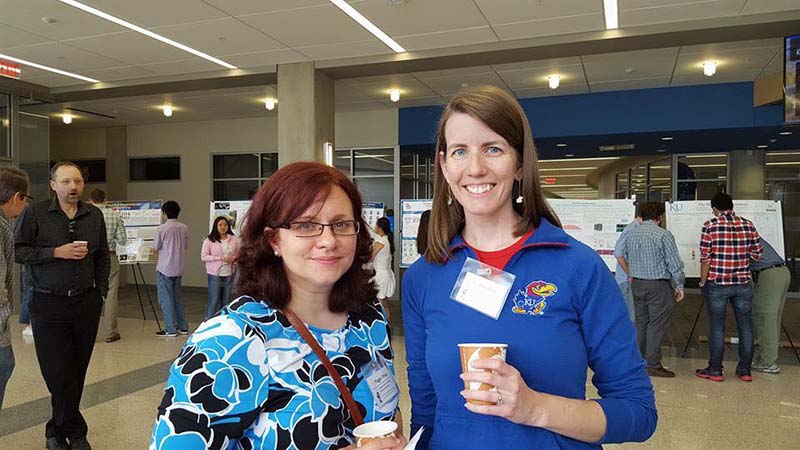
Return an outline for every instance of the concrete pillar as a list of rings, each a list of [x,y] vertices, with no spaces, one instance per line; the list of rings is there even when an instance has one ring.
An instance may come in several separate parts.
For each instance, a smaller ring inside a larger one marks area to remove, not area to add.
[[[323,73],[316,71],[313,61],[278,65],[278,141],[279,165],[283,166],[296,161],[324,161],[323,144],[327,142],[334,143],[335,132],[334,95],[334,84],[332,79]]]
[[[734,200],[741,199],[764,199],[765,177],[764,171],[765,163],[765,152],[762,150],[737,150],[729,152],[729,171],[731,179],[729,183],[730,189],[730,194]]]
[[[127,200],[128,171],[127,148],[127,126],[106,127],[106,188],[109,199],[113,201]]]

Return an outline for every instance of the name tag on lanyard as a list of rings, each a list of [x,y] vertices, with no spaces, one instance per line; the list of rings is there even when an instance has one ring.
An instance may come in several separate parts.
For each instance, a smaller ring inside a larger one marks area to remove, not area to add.
[[[493,267],[471,258],[467,258],[464,264],[450,295],[451,299],[463,305],[471,308],[487,316],[497,320],[501,313],[515,279],[515,275]]]

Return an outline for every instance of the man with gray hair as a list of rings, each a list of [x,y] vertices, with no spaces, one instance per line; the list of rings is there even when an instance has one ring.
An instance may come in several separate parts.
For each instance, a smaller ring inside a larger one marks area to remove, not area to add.
[[[11,167],[0,167],[0,281],[3,281],[0,285],[0,409],[1,411],[6,386],[14,368],[15,362],[11,342],[9,319],[11,313],[12,285],[14,262],[14,244],[13,233],[10,220],[20,215],[27,205],[29,198],[29,180],[27,174],[22,170]]]

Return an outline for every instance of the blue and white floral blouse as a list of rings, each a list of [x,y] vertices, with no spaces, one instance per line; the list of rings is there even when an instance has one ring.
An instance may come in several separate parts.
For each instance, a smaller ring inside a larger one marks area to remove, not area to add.
[[[354,422],[335,385],[322,363],[282,313],[255,299],[245,296],[237,299],[215,316],[204,322],[189,339],[171,368],[149,446],[151,450],[236,449],[320,449],[339,448],[352,444]],[[374,360],[384,359],[393,375],[394,369],[386,321],[379,305],[375,304],[358,313],[351,313],[345,326],[335,331],[309,328],[351,391],[366,421],[394,418],[398,399],[387,405],[378,405],[360,369]]]

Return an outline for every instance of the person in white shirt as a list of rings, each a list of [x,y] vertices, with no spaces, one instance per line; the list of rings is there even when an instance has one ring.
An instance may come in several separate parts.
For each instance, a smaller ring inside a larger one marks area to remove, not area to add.
[[[390,222],[386,217],[381,217],[377,222],[374,231],[374,239],[372,253],[372,261],[375,274],[373,280],[378,291],[377,296],[385,312],[388,321],[390,317],[388,299],[394,294],[395,288],[395,278],[392,268],[392,256],[394,252],[394,248],[393,235]]]

